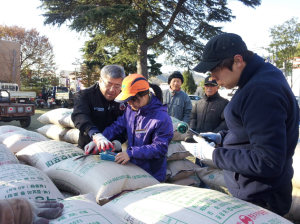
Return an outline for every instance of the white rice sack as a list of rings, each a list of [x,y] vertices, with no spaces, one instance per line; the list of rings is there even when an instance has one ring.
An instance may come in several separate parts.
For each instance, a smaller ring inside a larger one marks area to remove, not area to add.
[[[5,144],[13,153],[15,153],[32,144],[43,141],[47,141],[50,139],[48,139],[42,135],[36,132],[28,131],[24,130],[26,131],[17,131],[9,133],[4,134],[0,136],[0,142],[1,144]]]
[[[190,177],[188,177],[186,178],[172,182],[172,184],[180,185],[189,186],[196,186],[197,183],[196,180]]]
[[[4,145],[2,144],[0,144],[0,167],[1,165],[12,164],[19,164],[19,162],[15,155]]]
[[[58,122],[60,125],[60,126],[64,127],[75,128],[75,126],[71,118],[71,114],[66,114],[66,115],[59,119]]]
[[[170,179],[172,182],[177,180],[184,179],[194,174],[195,172],[195,170],[199,168],[199,166],[190,161],[186,159],[182,160],[168,161],[167,164],[167,169],[169,169],[170,170],[172,174],[171,173]]]
[[[167,223],[210,224],[222,223],[223,224],[238,224],[271,223],[292,224],[288,220],[263,208],[219,192],[208,189],[183,186],[168,184],[159,184],[131,192],[116,199],[104,205],[103,208],[121,219],[122,218],[131,224],[146,223]]]
[[[69,143],[57,141],[42,141],[44,142],[39,142],[31,145],[27,147],[20,151],[16,154],[18,159],[25,162],[30,165],[35,167],[43,171],[44,171],[51,166],[56,164],[67,159],[72,158],[76,156],[85,154],[83,150]]]
[[[180,122],[180,120],[176,118],[171,116],[172,123],[173,125],[174,135],[172,139],[172,141],[184,141],[186,137],[190,136],[189,135],[188,133],[184,134],[179,133],[177,130],[177,128],[178,124],[182,122],[181,120]]]
[[[289,212],[285,217],[289,219],[294,220],[300,221],[300,214],[299,210],[300,206],[300,189],[295,187],[294,186],[292,193],[292,204]]]
[[[300,145],[298,144],[295,150],[295,153],[293,157],[293,166],[294,172],[293,181],[292,179],[293,183],[293,186],[296,187],[300,188]]]
[[[201,153],[200,149],[198,149],[197,145],[199,144],[197,143],[189,143],[182,141],[181,140],[181,144],[185,147],[185,149],[188,151],[195,157],[199,159],[200,161],[201,162],[209,166],[214,168],[218,168],[213,162],[212,160],[208,159],[201,159]]]
[[[167,161],[178,160],[184,159],[188,156],[192,156],[192,154],[186,150],[184,146],[179,142],[171,141],[168,147],[167,157]]]
[[[63,136],[70,130],[66,128],[51,124],[49,124],[44,126],[43,126],[37,129],[38,133],[39,133],[51,139],[59,141],[63,139],[59,136]]]
[[[52,180],[59,189],[74,193],[75,194],[85,194],[91,192],[95,195],[98,203],[102,204],[106,202],[111,198],[125,191],[131,191],[153,185],[159,183],[157,180],[145,171],[132,163],[126,163],[125,165],[121,165],[114,162],[100,159],[100,156],[94,155],[96,156],[89,156],[84,159],[80,159],[76,161],[72,158],[60,162],[48,168],[45,172]]]
[[[80,133],[78,129],[69,129],[65,134],[60,136],[61,140],[64,141],[74,144],[78,144],[79,137],[79,133]]]
[[[6,165],[0,166],[0,199],[7,199],[11,198],[20,197],[28,199],[49,200],[60,200],[65,198],[63,196],[47,175],[40,170],[34,167],[29,166],[20,164],[10,164]]]
[[[100,206],[95,202],[95,196],[91,194],[77,196],[60,201],[60,203],[64,203],[64,208],[62,214],[59,218],[51,220],[49,224],[55,224],[68,223],[73,224],[77,223],[90,224],[121,224],[125,223],[125,222],[106,211]],[[91,195],[93,198],[92,200]]]
[[[55,109],[41,115],[37,120],[41,122],[42,123],[47,124],[51,124],[60,125],[58,121],[67,115],[69,115],[73,113],[73,109],[61,108],[57,108],[59,109]]]
[[[219,189],[219,186],[226,187],[227,187],[224,179],[223,170],[210,167],[203,167],[196,169],[196,173],[199,178],[207,185],[212,189],[217,190]]]
[[[25,129],[18,127],[10,125],[2,125],[4,126],[0,126],[0,135],[10,132],[19,131],[25,130]]]

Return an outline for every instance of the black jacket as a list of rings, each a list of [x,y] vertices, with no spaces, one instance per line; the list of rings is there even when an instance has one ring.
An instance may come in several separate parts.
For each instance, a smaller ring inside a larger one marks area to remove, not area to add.
[[[212,132],[216,133],[222,130],[228,130],[225,120],[223,112],[225,108],[229,101],[228,100],[221,97],[217,91],[213,96],[207,97],[206,95],[195,104],[192,110],[190,125],[190,128],[199,133],[206,132]]]
[[[126,106],[123,104],[118,103],[114,101],[107,101],[101,92],[98,83],[86,89],[79,91],[76,95],[74,102],[74,109],[73,113],[71,117],[74,124],[76,128],[80,130],[79,140],[78,145],[83,149],[85,145],[92,141],[88,134],[91,127],[96,126],[100,132],[103,132],[105,128],[111,125],[120,116],[125,112]],[[126,133],[118,136],[114,139],[118,140],[123,144],[126,140]]]
[[[213,155],[213,161],[216,166],[224,170],[224,178],[229,191],[234,197],[245,200],[258,200],[287,188],[292,194],[291,189],[286,187],[290,185],[293,174],[292,159],[299,135],[299,109],[295,97],[282,72],[271,64],[265,62],[261,57],[254,55],[250,62],[245,67],[240,77],[238,84],[239,88],[223,112],[229,129],[228,133],[222,132],[223,138],[223,146],[215,149]]]

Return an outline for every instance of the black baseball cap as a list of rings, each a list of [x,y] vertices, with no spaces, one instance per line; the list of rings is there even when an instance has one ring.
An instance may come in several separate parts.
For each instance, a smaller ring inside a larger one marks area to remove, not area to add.
[[[202,60],[193,70],[197,72],[204,73],[211,70],[219,64],[222,60],[244,52],[248,50],[246,45],[245,43],[239,35],[231,33],[223,33],[210,39],[204,48],[203,53],[203,58]]]
[[[204,85],[211,85],[218,86],[217,82],[215,81],[217,80],[213,80],[212,77],[209,76],[205,78]]]

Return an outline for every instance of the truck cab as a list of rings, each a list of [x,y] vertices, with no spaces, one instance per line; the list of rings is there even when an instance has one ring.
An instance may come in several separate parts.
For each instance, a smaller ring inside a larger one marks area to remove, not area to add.
[[[70,106],[72,107],[74,103],[73,102],[73,95],[70,91],[68,87],[53,86],[48,89],[47,94],[48,99],[47,102],[47,106],[50,110],[50,108],[54,108],[55,105],[58,105],[62,107],[63,108],[67,108]]]

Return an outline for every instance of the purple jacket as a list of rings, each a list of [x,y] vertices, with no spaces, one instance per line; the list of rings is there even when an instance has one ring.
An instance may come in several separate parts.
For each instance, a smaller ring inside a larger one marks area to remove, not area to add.
[[[173,136],[173,128],[171,119],[167,112],[167,106],[163,106],[161,102],[153,94],[152,97],[151,102],[137,111],[133,111],[130,105],[128,105],[124,114],[110,126],[106,128],[102,134],[108,139],[110,140],[127,129],[128,141],[128,148],[127,152],[131,163],[135,164],[145,170],[159,181],[161,182],[165,180],[167,166],[166,159],[166,155],[168,150],[168,146]]]

